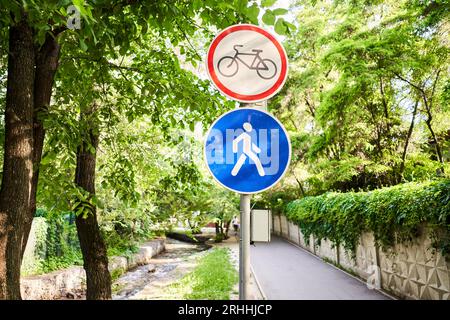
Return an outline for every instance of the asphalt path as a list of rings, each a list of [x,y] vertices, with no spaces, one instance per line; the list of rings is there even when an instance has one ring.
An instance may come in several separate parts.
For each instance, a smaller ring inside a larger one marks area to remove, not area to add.
[[[251,246],[251,264],[257,279],[267,298],[277,300],[283,299],[290,300],[378,300],[391,299],[378,291],[369,289],[366,284],[329,264],[304,250],[278,237],[272,237],[272,241],[268,243],[256,243],[256,246]]]

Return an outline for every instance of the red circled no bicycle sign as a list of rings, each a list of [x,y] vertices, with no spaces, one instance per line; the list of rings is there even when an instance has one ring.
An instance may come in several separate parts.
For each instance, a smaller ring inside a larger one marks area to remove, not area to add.
[[[207,69],[209,77],[218,90],[230,98],[238,101],[247,103],[256,102],[268,99],[277,93],[283,86],[287,78],[288,62],[286,53],[282,45],[272,34],[260,27],[248,24],[232,25],[223,30],[215,37],[210,46],[207,55]]]

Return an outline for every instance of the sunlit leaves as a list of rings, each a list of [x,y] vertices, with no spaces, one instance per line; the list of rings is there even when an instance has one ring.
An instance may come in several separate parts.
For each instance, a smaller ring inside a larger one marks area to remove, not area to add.
[[[267,10],[262,17],[262,20],[265,24],[270,25],[274,25],[275,23],[276,17],[274,13],[270,10]]]
[[[274,5],[277,1],[278,0],[262,0],[261,2],[261,6],[264,7],[270,7]]]
[[[257,4],[255,3],[254,3],[249,7],[247,8],[246,13],[250,22],[254,24],[258,24],[258,17],[260,10]]]
[[[274,27],[276,32],[281,35],[286,35],[295,30],[296,29],[294,25],[287,21],[283,18],[279,17],[277,20]],[[275,15],[275,11],[276,11],[275,9],[274,13]]]
[[[361,1],[350,3],[339,1],[300,1],[301,10],[296,11],[299,28],[290,34],[285,42],[290,62],[290,74],[282,97],[271,100],[271,107],[293,132],[304,133],[308,140],[295,147],[297,166],[308,169],[309,175],[300,181],[307,192],[315,194],[331,189],[346,190],[373,188],[391,185],[404,181],[430,179],[441,175],[434,148],[429,144],[430,135],[424,121],[429,116],[419,110],[421,115],[415,118],[412,137],[407,138],[413,107],[417,99],[421,99],[422,92],[407,83],[402,83],[396,75],[402,75],[406,79],[424,88],[424,93],[428,100],[432,92],[433,83],[438,71],[448,64],[448,50],[444,46],[443,30],[438,27],[425,30],[418,28],[418,11],[407,1],[390,1],[369,3]],[[442,133],[441,144],[447,146],[447,134],[442,132],[440,123],[448,122],[442,97],[448,76],[440,73],[434,92],[433,129]],[[286,31],[283,23],[276,21],[275,30],[282,33]],[[402,154],[407,140],[408,144],[406,156],[402,160]],[[298,184],[295,177],[289,182],[293,185]],[[402,175],[399,168],[403,165]]]
[[[287,14],[288,12],[288,10],[284,8],[277,8],[272,11],[275,16]]]

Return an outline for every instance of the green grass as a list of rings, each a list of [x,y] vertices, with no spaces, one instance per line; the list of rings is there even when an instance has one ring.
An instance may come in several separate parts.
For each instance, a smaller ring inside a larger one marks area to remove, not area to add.
[[[234,267],[230,261],[230,256],[229,249],[225,248],[215,248],[200,259],[195,269],[179,281],[169,287],[169,293],[181,298],[191,300],[196,299],[200,300],[204,299],[209,300],[226,300],[230,299],[230,294],[238,280],[238,274]]]

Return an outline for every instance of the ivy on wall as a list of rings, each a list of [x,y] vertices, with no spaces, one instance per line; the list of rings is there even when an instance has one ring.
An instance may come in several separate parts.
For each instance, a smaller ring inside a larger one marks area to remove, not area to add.
[[[288,219],[298,225],[308,240],[312,233],[319,243],[323,239],[328,239],[335,244],[341,244],[349,251],[355,252],[362,232],[367,231],[373,232],[377,244],[384,249],[391,247],[397,242],[407,242],[418,236],[422,226],[426,224],[429,229],[433,247],[446,255],[450,254],[450,179],[423,183],[409,183],[367,192],[354,192],[342,193],[330,192],[319,196],[302,198],[289,203],[284,212]]]
[[[29,236],[28,241],[27,247],[25,251],[21,267],[21,272],[23,275],[27,275],[36,273],[40,266],[41,259],[45,259],[47,244],[47,237],[48,225],[46,219],[43,217],[36,217],[33,221],[32,227],[32,231]]]
[[[42,209],[37,209],[24,256],[21,269],[22,276],[46,273],[56,270],[62,269],[74,265],[82,265],[82,257],[77,236],[73,215],[70,211],[61,214],[53,215]]]

